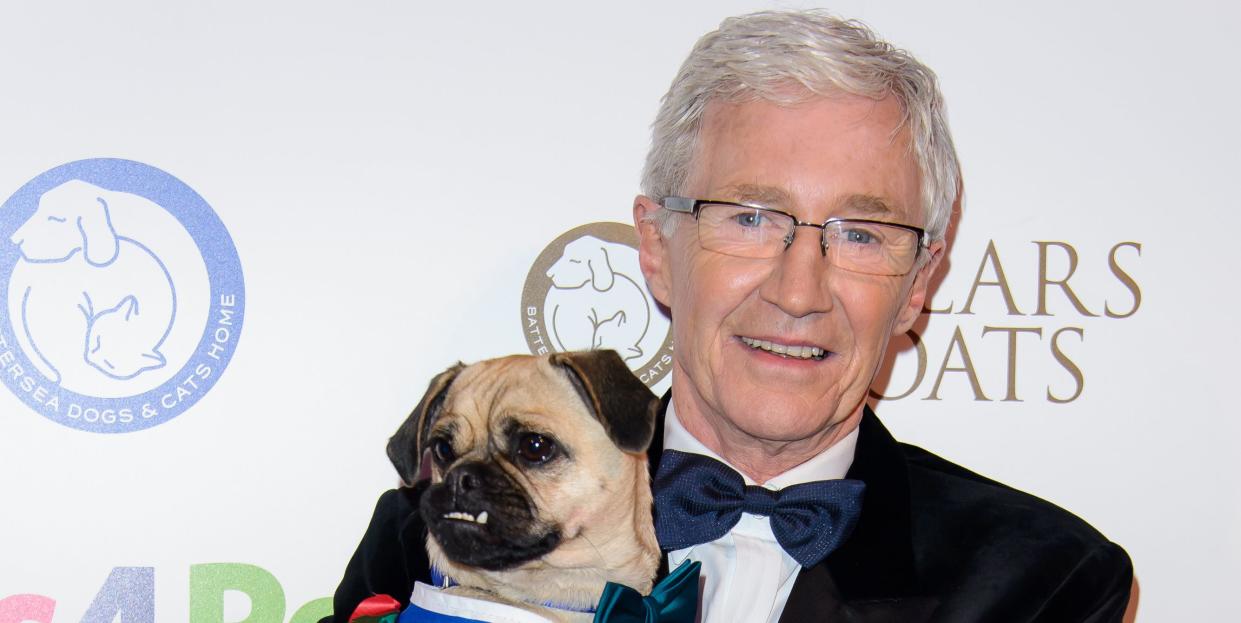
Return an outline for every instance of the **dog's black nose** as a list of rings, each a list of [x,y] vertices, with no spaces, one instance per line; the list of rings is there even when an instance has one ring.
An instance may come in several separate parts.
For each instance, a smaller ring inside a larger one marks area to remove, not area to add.
[[[454,493],[459,494],[465,494],[479,488],[485,475],[481,473],[482,467],[479,463],[468,463],[459,466],[450,472],[447,479]]]

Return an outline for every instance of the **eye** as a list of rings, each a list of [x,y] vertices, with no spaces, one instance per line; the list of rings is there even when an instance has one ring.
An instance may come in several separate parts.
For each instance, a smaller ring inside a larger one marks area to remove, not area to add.
[[[542,464],[551,459],[556,453],[557,449],[555,441],[551,438],[537,433],[525,433],[518,438],[516,449],[517,456],[530,464]]]
[[[443,465],[451,464],[457,457],[450,442],[446,439],[441,437],[432,441],[431,448],[435,459]]]
[[[884,243],[884,238],[881,232],[872,227],[854,225],[847,229],[843,230],[841,234],[843,241],[851,245],[863,246],[876,245],[880,245]]]
[[[754,211],[740,212],[733,216],[733,221],[738,225],[744,228],[755,228],[763,226],[766,222],[770,220],[766,215],[759,211],[753,210]]]
[[[863,230],[853,229],[845,232],[845,238],[849,243],[864,244],[869,244],[874,241],[874,237],[872,233]]]

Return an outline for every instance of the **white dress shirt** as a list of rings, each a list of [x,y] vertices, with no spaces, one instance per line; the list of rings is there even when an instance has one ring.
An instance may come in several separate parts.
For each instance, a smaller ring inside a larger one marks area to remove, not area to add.
[[[767,517],[743,513],[737,525],[722,537],[712,542],[670,552],[668,558],[670,571],[688,560],[698,560],[702,566],[703,590],[701,594],[698,620],[704,623],[742,622],[746,623],[775,622],[779,620],[801,567],[776,541]],[[844,478],[853,461],[858,433],[856,429],[820,454],[761,485],[772,490],[810,481]],[[730,464],[691,435],[679,421],[670,402],[665,418],[664,448],[702,455]],[[757,484],[742,473],[747,485]]]

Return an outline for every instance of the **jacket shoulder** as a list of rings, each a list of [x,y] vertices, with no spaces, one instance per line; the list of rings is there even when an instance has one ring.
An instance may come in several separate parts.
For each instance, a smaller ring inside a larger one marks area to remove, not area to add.
[[[1013,536],[1040,536],[1044,539],[1078,541],[1085,547],[1106,541],[1105,537],[1083,520],[1053,503],[981,475],[916,446],[899,443],[908,463],[913,508],[916,518],[920,513],[958,523],[966,517],[975,517],[976,529],[991,526]]]
[[[915,446],[900,443],[909,471],[913,541],[921,578],[937,586],[935,592],[950,595],[945,608],[962,607],[984,620],[1084,621],[1120,621],[1127,603],[1132,579],[1132,564],[1126,552],[1081,518],[1052,503],[983,476]]]

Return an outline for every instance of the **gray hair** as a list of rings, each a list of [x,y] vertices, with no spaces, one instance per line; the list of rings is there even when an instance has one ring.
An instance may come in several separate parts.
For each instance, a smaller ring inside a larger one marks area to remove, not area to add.
[[[921,194],[927,229],[932,239],[943,239],[958,190],[959,168],[935,74],[907,53],[881,40],[861,22],[839,19],[822,10],[804,11],[767,11],[725,19],[717,30],[700,38],[664,96],[652,130],[652,141],[642,175],[642,193],[656,201],[681,192],[689,174],[705,109],[710,101],[742,102],[760,99],[789,106],[815,97],[848,94],[879,100],[892,94],[902,106],[903,120],[894,131],[909,127],[913,154],[921,174]],[[668,210],[660,210],[655,217],[668,231]],[[789,85],[800,85],[803,89],[789,89]]]

